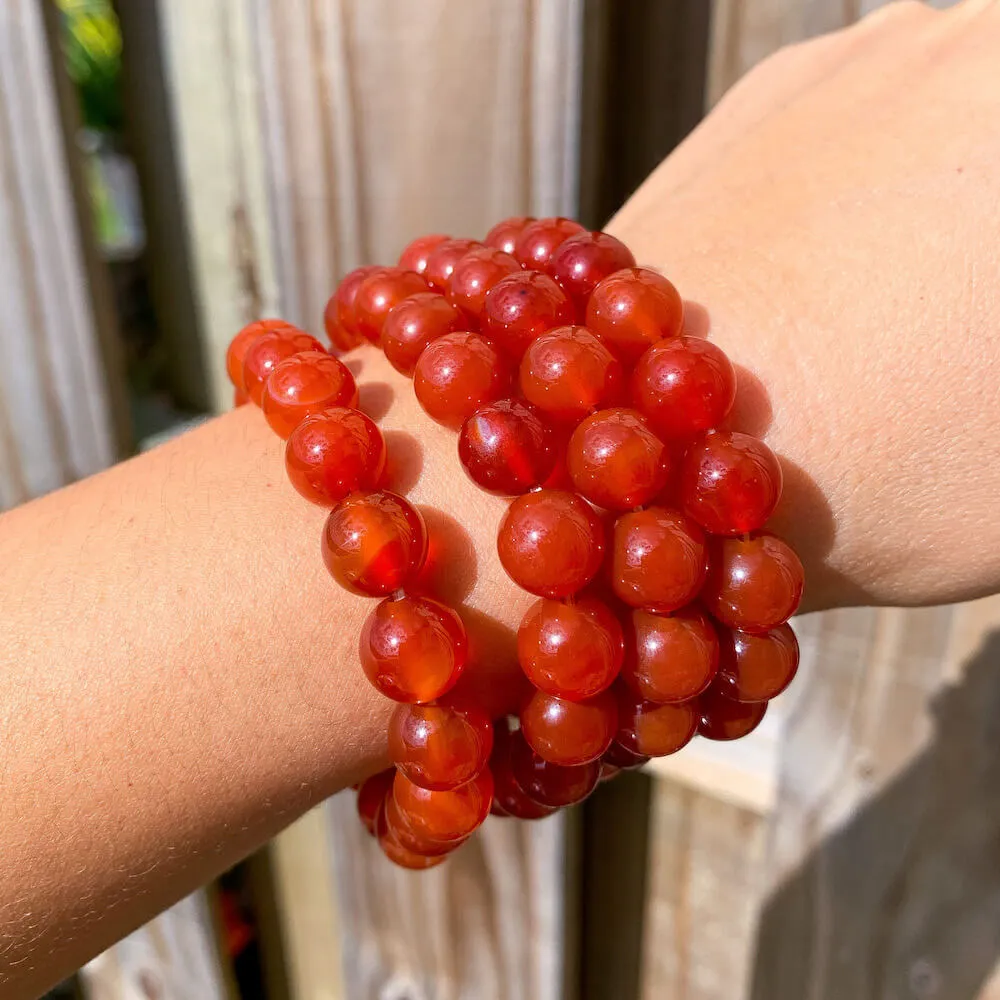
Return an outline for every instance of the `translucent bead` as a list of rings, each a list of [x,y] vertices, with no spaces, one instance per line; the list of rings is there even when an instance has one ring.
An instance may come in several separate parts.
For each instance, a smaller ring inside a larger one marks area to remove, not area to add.
[[[516,242],[513,255],[526,267],[542,270],[547,265],[556,249],[568,238],[585,231],[583,226],[573,220],[562,217],[549,217],[535,220],[524,228]]]
[[[583,764],[598,759],[608,748],[617,728],[616,698],[612,691],[605,691],[587,700],[571,701],[536,691],[520,713],[521,731],[526,741],[538,755],[549,762],[566,766]]]
[[[333,349],[341,353],[350,350],[364,342],[364,338],[356,332],[350,332],[339,323],[339,306],[335,293],[328,300],[323,313],[323,322],[325,331]]]
[[[354,311],[357,330],[368,340],[376,345],[380,344],[383,325],[390,310],[411,295],[428,292],[428,286],[422,275],[399,268],[383,268],[365,278],[358,288],[354,303]]]
[[[238,392],[245,391],[243,372],[243,366],[246,353],[252,343],[265,333],[282,329],[296,329],[285,321],[277,319],[262,319],[251,323],[243,327],[231,341],[226,353],[226,365],[228,377]]]
[[[587,585],[600,568],[604,553],[604,528],[596,514],[588,504],[577,495],[559,490],[542,490],[523,495],[512,502],[502,520],[498,532],[498,550],[501,563],[508,574],[520,587],[539,596],[553,598],[570,596]]]
[[[447,285],[456,264],[467,252],[483,245],[476,240],[451,238],[442,242],[429,254],[426,268],[423,275],[431,287],[442,294],[446,291]]]
[[[446,288],[447,299],[478,327],[484,309],[486,295],[501,279],[515,273],[522,273],[520,263],[508,253],[488,247],[478,247],[470,250],[456,262]]]
[[[433,251],[450,237],[440,234],[431,234],[415,238],[405,247],[398,260],[397,266],[405,270],[410,270],[422,275],[426,272],[430,255]]]
[[[393,367],[407,376],[412,376],[419,356],[427,345],[442,336],[462,329],[464,322],[460,312],[441,295],[434,292],[425,292],[409,296],[393,308],[386,318],[382,332],[382,349]]]
[[[424,870],[441,864],[448,858],[448,853],[439,853],[430,855],[417,853],[407,848],[401,843],[395,830],[389,827],[387,809],[392,797],[388,796],[376,819],[376,835],[379,846],[387,858],[400,867],[411,870]]]
[[[519,360],[530,343],[547,330],[574,323],[575,310],[568,296],[550,277],[534,271],[525,271],[502,279],[486,295],[482,319],[482,331],[511,358]]]
[[[544,806],[556,808],[569,806],[582,801],[592,793],[600,778],[601,766],[599,759],[581,765],[565,766],[551,763],[538,756],[524,740],[512,742],[510,753],[511,770],[518,785],[530,798]]]
[[[413,836],[432,843],[442,845],[456,845],[470,835],[482,824],[489,812],[493,797],[494,783],[489,767],[482,769],[472,780],[457,788],[440,791],[425,789],[409,780],[403,773],[397,772],[391,794],[394,799],[401,818]]]
[[[243,372],[245,388],[250,399],[259,407],[262,403],[265,384],[277,365],[288,358],[303,352],[326,352],[322,344],[312,336],[297,328],[290,326],[273,330],[255,339],[245,352]]]
[[[614,739],[606,752],[601,756],[602,763],[609,764],[619,770],[628,770],[640,768],[646,764],[651,758],[645,755],[634,753],[615,740]]]
[[[356,407],[358,400],[358,390],[352,373],[342,362],[324,351],[305,351],[287,358],[275,366],[264,387],[261,406],[267,422],[280,437],[287,439],[294,429],[307,417],[333,407]]]
[[[325,312],[330,314],[333,321],[352,342],[360,343],[364,340],[357,322],[355,304],[358,291],[363,281],[377,272],[385,269],[379,265],[366,265],[350,271],[341,281],[327,305]]]
[[[545,270],[581,307],[585,307],[590,295],[601,280],[622,269],[634,267],[636,262],[632,253],[622,242],[609,234],[601,232],[581,232],[563,241],[553,253]]]
[[[427,555],[428,537],[424,521],[418,510],[402,497],[387,490],[371,493],[355,493],[342,500],[331,512],[325,524],[322,541],[322,554],[329,572],[344,588],[371,596],[382,596],[393,593],[410,583],[420,571]]]
[[[761,702],[773,699],[788,687],[797,672],[799,661],[799,647],[793,630],[786,623],[767,633],[756,635],[737,630],[723,629],[720,633],[721,657],[717,684],[720,691],[734,700],[742,702]]]
[[[246,405],[250,403],[250,399],[245,390],[239,389],[234,389],[233,402],[233,407],[236,408]]]
[[[364,624],[359,643],[359,654],[362,667],[369,680],[380,692],[396,701],[426,703],[440,698],[454,686],[466,664],[468,643],[465,628],[459,615],[448,606],[426,597],[406,596],[396,599],[388,598],[375,607]]]
[[[649,757],[667,756],[680,750],[693,738],[699,724],[698,701],[662,705],[642,699],[622,684],[618,689],[618,717],[619,727],[614,739],[633,754]]]
[[[332,408],[307,417],[289,435],[285,453],[286,469],[290,482],[300,494],[314,503],[331,506],[342,500],[351,492],[374,490],[381,480],[386,462],[386,446],[380,430],[366,415],[356,409]]]
[[[489,231],[484,240],[486,246],[501,250],[508,254],[513,254],[517,239],[526,227],[536,220],[531,216],[516,216],[505,219],[498,223]]]
[[[719,685],[712,685],[697,701],[699,717],[698,731],[701,736],[718,741],[730,741],[744,737],[758,727],[766,712],[767,702],[747,703],[738,702],[726,696]]]
[[[524,740],[519,731],[509,732],[506,721],[501,721],[494,726],[494,749],[490,764],[494,779],[494,801],[492,811],[496,814],[526,820],[540,819],[550,815],[556,811],[555,807],[544,806],[530,798],[521,788],[514,777],[511,765],[511,751],[515,743],[524,744]]]
[[[363,782],[358,790],[356,803],[359,816],[363,824],[370,834],[374,836],[376,831],[376,819],[386,797],[391,789],[395,775],[395,768],[389,768],[371,776]]]

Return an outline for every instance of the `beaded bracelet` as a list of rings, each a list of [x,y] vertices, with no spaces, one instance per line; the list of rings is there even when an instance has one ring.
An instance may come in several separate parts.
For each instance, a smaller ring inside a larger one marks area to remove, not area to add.
[[[581,801],[604,779],[684,747],[696,734],[715,740],[734,740],[752,731],[798,670],[798,645],[788,624],[803,591],[803,566],[789,545],[763,529],[781,497],[782,468],[764,442],[724,426],[737,394],[734,368],[718,346],[682,333],[683,303],[675,287],[657,271],[640,267],[621,241],[563,218],[517,218],[500,222],[482,242],[431,235],[412,242],[394,267],[362,267],[345,276],[324,311],[325,330],[337,352],[371,341],[412,384],[419,403],[433,419],[458,431],[458,458],[470,478],[486,491],[513,498],[497,530],[499,559],[513,582],[538,598],[524,614],[517,636],[518,661],[532,688],[516,719],[491,719],[483,706],[453,691],[469,656],[465,627],[457,610],[419,591],[417,580],[428,550],[427,528],[418,510],[384,484],[387,448],[377,424],[358,409],[358,391],[349,369],[309,334],[280,320],[261,320],[241,330],[228,349],[227,367],[239,403],[254,401],[286,444],[286,472],[300,495],[331,508],[322,537],[322,556],[334,580],[351,591],[382,599],[368,616],[359,641],[360,664],[373,686],[398,703],[388,726],[392,767],[361,783],[357,803],[360,817],[390,859],[413,870],[440,864],[490,813],[532,820]]]

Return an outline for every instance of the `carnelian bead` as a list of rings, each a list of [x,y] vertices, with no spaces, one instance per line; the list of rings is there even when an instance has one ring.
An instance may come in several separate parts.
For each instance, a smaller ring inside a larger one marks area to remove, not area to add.
[[[401,819],[413,836],[436,845],[457,844],[469,836],[482,824],[489,812],[493,797],[494,783],[490,769],[486,766],[474,778],[459,787],[447,790],[428,790],[414,783],[401,772],[397,771],[391,794],[395,801]]]
[[[417,785],[433,790],[444,790],[456,787],[471,779],[488,763],[493,743],[493,729],[491,720],[479,704],[471,700],[448,695],[439,703],[432,705],[399,704],[391,715],[388,731],[389,753],[398,769]]]
[[[236,408],[240,407],[249,403],[250,399],[248,395],[244,390],[238,388],[234,389],[233,400],[233,407]]]
[[[420,274],[398,268],[382,268],[365,278],[358,288],[354,303],[354,311],[357,330],[367,339],[376,345],[380,344],[382,329],[388,314],[392,308],[411,295],[427,292],[427,283]]]
[[[645,607],[655,611],[668,612],[687,604],[696,597],[706,577],[707,563],[706,539],[703,531],[694,521],[680,512],[661,507],[651,507],[621,515],[614,524],[611,557],[611,583],[616,597],[632,607]]]
[[[560,698],[537,690],[522,709],[520,716],[521,730],[526,741],[538,755],[549,762],[566,766],[582,764],[598,759],[607,749],[617,729],[616,699],[613,691],[605,691],[591,698],[575,701]]]
[[[294,328],[285,321],[277,319],[262,319],[251,323],[245,326],[238,332],[229,345],[226,356],[226,366],[228,376],[238,393],[245,392],[243,373],[243,366],[246,353],[252,343],[263,334],[277,329]]]
[[[365,265],[352,270],[340,282],[327,305],[325,312],[330,312],[337,326],[356,342],[361,343],[364,339],[357,324],[355,305],[358,290],[363,281],[374,273],[384,270],[380,265]]]
[[[482,316],[482,330],[511,358],[519,360],[530,343],[547,330],[571,324],[575,317],[573,305],[563,290],[549,276],[533,271],[526,271],[503,278],[487,293]]]
[[[622,269],[634,267],[636,262],[632,253],[621,241],[604,232],[581,232],[563,241],[553,253],[545,269],[570,296],[582,306],[586,305],[587,300],[599,281]]]
[[[486,246],[501,250],[508,254],[513,254],[517,239],[526,227],[528,225],[536,221],[534,217],[526,216],[515,216],[503,220],[495,225],[487,234],[483,241]]]
[[[523,495],[512,502],[502,520],[498,532],[498,550],[501,563],[508,574],[520,587],[539,596],[553,598],[570,596],[588,584],[600,567],[604,552],[604,528],[596,514],[586,502],[575,494],[558,490],[542,490]]]
[[[280,437],[287,439],[294,429],[307,417],[333,407],[355,407],[358,401],[358,390],[352,373],[340,360],[323,351],[307,351],[289,357],[275,366],[265,385],[261,406],[267,422]]]
[[[711,546],[709,571],[702,594],[705,605],[715,618],[731,627],[754,633],[768,632],[787,621],[798,607],[804,586],[804,572],[801,562],[789,545],[774,535],[762,533],[746,539],[719,539]]]
[[[490,768],[494,778],[494,801],[491,811],[498,815],[509,816],[525,820],[541,819],[555,812],[556,808],[544,806],[530,798],[521,788],[514,777],[511,766],[511,748],[515,741],[523,743],[523,737],[519,731],[511,733],[504,719],[494,724],[494,749],[490,762]]]
[[[285,452],[286,469],[290,482],[302,496],[315,503],[332,506],[354,491],[375,489],[381,478],[386,464],[386,446],[380,430],[368,416],[356,409],[332,408],[307,417],[290,433]]]
[[[652,432],[643,416],[637,411],[625,408],[611,408],[596,412],[581,422],[570,438],[567,449],[567,468],[574,487],[589,500],[599,506],[614,510],[625,510],[646,504],[661,492],[666,484],[670,469],[670,456],[662,441]]]
[[[458,442],[459,458],[469,477],[485,490],[502,495],[518,495],[544,483],[553,470],[556,460],[555,440],[551,430],[532,406],[509,398],[481,406],[463,423]]]
[[[607,751],[601,756],[602,763],[609,764],[619,770],[629,770],[642,767],[650,760],[650,756],[635,753],[622,745],[617,740],[613,740]]]
[[[525,740],[513,740],[510,751],[510,764],[512,773],[517,784],[530,798],[544,806],[558,808],[572,805],[582,801],[592,793],[600,778],[601,764],[598,759],[580,765],[564,766],[546,761],[533,751]]]
[[[335,293],[328,300],[323,313],[324,328],[328,338],[333,347],[341,352],[348,351],[364,342],[364,338],[356,331],[350,332],[340,324],[339,316],[340,310],[336,295]]]
[[[509,368],[485,339],[473,333],[451,333],[438,338],[425,348],[417,362],[414,375],[414,389],[418,400],[426,412],[436,421],[456,430],[479,407],[500,397],[508,390],[510,379]]]
[[[683,302],[675,287],[659,273],[647,268],[628,268],[606,277],[595,287],[587,304],[585,324],[627,365],[632,365],[651,344],[680,334],[683,320]]]
[[[472,249],[456,262],[446,288],[446,295],[449,301],[478,325],[484,309],[486,295],[501,279],[515,273],[523,273],[519,262],[508,253],[489,247],[478,247]]]
[[[527,268],[543,269],[547,265],[556,249],[568,238],[585,231],[583,226],[573,220],[562,217],[549,217],[536,220],[525,226],[516,241],[513,255]]]
[[[621,364],[591,332],[581,326],[564,326],[544,332],[527,346],[520,367],[520,386],[525,398],[554,420],[574,425],[594,411],[618,402],[622,392],[623,374]]]
[[[698,700],[675,704],[658,704],[641,698],[622,684],[618,689],[618,713],[619,727],[614,739],[631,753],[649,757],[667,756],[683,748],[694,736],[699,724]]]
[[[701,736],[718,741],[731,741],[747,735],[758,726],[766,713],[767,702],[744,703],[735,701],[724,694],[722,687],[714,683],[697,701],[699,719],[698,731]]]
[[[362,823],[371,835],[375,836],[376,819],[386,797],[391,789],[395,775],[395,768],[390,767],[369,777],[359,787],[357,797],[357,810]]]
[[[483,245],[478,241],[470,239],[456,239],[452,238],[444,241],[437,245],[428,255],[427,264],[423,276],[432,288],[443,294],[446,290],[450,278],[457,263],[467,252]]]
[[[611,685],[621,669],[624,655],[624,639],[618,618],[604,603],[594,597],[583,597],[569,602],[541,599],[531,606],[522,619],[518,633],[518,658],[523,671],[535,687],[547,693],[571,700],[585,699],[600,693]]]
[[[344,588],[371,596],[384,596],[402,588],[414,578],[422,567],[427,554],[428,536],[424,521],[418,510],[402,497],[387,490],[370,493],[356,493],[345,498],[331,512],[325,524],[322,541],[322,554],[329,572]]]
[[[391,796],[387,796],[383,807],[377,815],[375,834],[380,847],[387,858],[400,867],[412,870],[424,870],[442,864],[446,859],[449,853],[421,854],[409,849],[401,843],[395,830],[389,827],[386,808],[391,800]]]
[[[620,768],[606,761],[602,758],[600,765],[600,772],[599,783],[603,783],[617,777],[620,772]]]
[[[440,234],[432,234],[418,237],[409,243],[402,252],[396,265],[400,268],[422,274],[426,272],[430,255],[436,248],[450,238],[446,235]]]
[[[427,703],[441,697],[453,687],[465,666],[468,643],[465,628],[460,617],[452,608],[427,597],[405,596],[397,599],[389,598],[379,603],[366,619],[359,642],[359,654],[363,670],[371,683],[386,696],[401,702]]]
[[[667,616],[639,609],[632,613],[622,677],[626,684],[643,699],[661,704],[687,701],[702,693],[712,681],[719,668],[719,641],[710,619],[699,608],[689,607]]]
[[[244,357],[243,377],[247,394],[256,405],[261,406],[266,382],[277,365],[294,355],[305,352],[316,352],[325,353],[323,346],[317,339],[297,328],[290,326],[270,331],[257,338],[249,347]]]
[[[719,638],[721,647],[718,687],[726,696],[741,702],[767,701],[777,696],[788,687],[797,672],[799,661],[799,649],[796,637],[790,626],[784,624],[769,632],[757,635],[737,630],[721,629]]]
[[[712,431],[693,442],[686,452],[680,468],[679,491],[684,509],[710,533],[724,535],[741,535],[761,528],[774,510],[781,495],[782,475],[780,464],[772,451],[759,439],[738,432]]]
[[[442,336],[462,329],[464,323],[460,312],[440,294],[432,292],[424,292],[412,295],[401,302],[390,311],[383,326],[381,347],[389,361],[399,372],[412,377],[419,356],[427,345]]]
[[[392,836],[407,850],[424,857],[436,857],[451,853],[469,838],[464,838],[457,842],[439,843],[416,835],[400,811],[394,796],[390,793],[385,799],[383,808],[386,827]]]

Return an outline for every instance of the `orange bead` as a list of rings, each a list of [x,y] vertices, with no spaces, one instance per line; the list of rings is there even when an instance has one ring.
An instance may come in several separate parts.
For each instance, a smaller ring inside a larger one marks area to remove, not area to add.
[[[325,524],[322,541],[322,554],[329,572],[344,588],[371,596],[381,596],[393,593],[410,583],[420,571],[427,555],[428,539],[425,523],[418,510],[402,497],[387,490],[371,493],[357,493],[346,497],[331,512]]]
[[[612,691],[605,691],[587,700],[571,701],[536,691],[520,713],[521,730],[526,741],[538,755],[549,762],[566,766],[583,764],[597,759],[608,749],[617,727],[616,699]]]
[[[464,324],[463,317],[457,308],[436,292],[423,292],[406,298],[392,309],[386,318],[382,332],[382,347],[387,359],[401,373],[412,376],[421,353],[431,342],[446,334],[461,330]]]
[[[354,313],[357,330],[368,340],[376,345],[380,344],[383,325],[390,310],[411,295],[429,291],[427,283],[422,276],[412,271],[406,271],[400,268],[384,268],[371,274],[363,280],[358,288],[354,303]]]
[[[267,422],[280,437],[287,439],[294,429],[307,417],[333,407],[356,407],[358,400],[358,390],[350,370],[339,360],[324,351],[307,351],[292,356],[276,365],[264,386],[262,409]]]
[[[556,807],[544,806],[530,798],[519,785],[514,777],[511,765],[511,751],[515,742],[525,743],[520,731],[510,732],[506,719],[497,721],[494,726],[494,748],[490,763],[490,768],[494,778],[494,802],[491,810],[495,815],[509,816],[524,820],[541,819],[556,812]]]
[[[713,680],[719,667],[719,641],[709,617],[694,606],[674,612],[669,616],[638,609],[632,613],[622,677],[626,684],[643,699],[661,704],[685,702],[702,693]]]
[[[447,299],[478,326],[483,313],[486,295],[502,278],[522,271],[519,262],[511,255],[489,247],[478,247],[472,249],[456,262],[446,288]]]
[[[522,588],[539,596],[553,598],[566,597],[582,589],[592,580],[602,563],[605,545],[603,525],[591,507],[577,495],[562,491],[544,489],[523,495],[512,502],[502,520],[498,532],[498,551],[501,562],[508,575]]]
[[[482,331],[510,358],[519,360],[529,345],[547,330],[573,323],[575,318],[575,310],[566,293],[548,276],[534,271],[526,271],[501,279],[486,295],[482,319]]]
[[[715,741],[729,741],[742,738],[758,727],[766,712],[768,702],[744,703],[738,702],[726,696],[721,685],[713,684],[696,702],[699,718],[698,731],[701,736]]]
[[[228,377],[236,389],[238,394],[245,391],[243,368],[245,356],[251,344],[259,337],[268,332],[279,329],[295,328],[285,321],[277,319],[262,319],[250,323],[243,327],[232,340],[227,350],[226,365]],[[243,405],[238,402],[234,405]]]
[[[359,816],[363,824],[370,834],[374,836],[376,829],[376,819],[386,797],[391,789],[395,775],[395,768],[389,768],[371,776],[363,782],[358,790],[356,803]]]
[[[513,256],[527,268],[542,269],[546,266],[557,248],[568,238],[585,231],[583,225],[562,216],[537,219],[525,226],[516,242]]]
[[[566,766],[551,763],[538,756],[525,741],[514,739],[511,744],[510,763],[513,776],[518,785],[530,798],[544,806],[558,808],[573,805],[586,799],[598,784],[602,766],[598,759],[580,765]]]
[[[358,291],[363,281],[372,275],[386,269],[376,265],[366,265],[350,271],[340,282],[324,311],[324,316],[329,314],[332,322],[352,344],[364,342],[357,320],[355,305]]]
[[[400,702],[427,703],[440,698],[454,686],[466,664],[468,641],[462,620],[454,610],[439,602],[425,597],[405,596],[397,599],[389,598],[378,604],[365,622],[359,642],[359,653],[362,667],[370,682],[386,696]]]
[[[721,652],[718,685],[720,692],[737,701],[749,703],[767,701],[774,698],[787,688],[797,672],[799,661],[799,647],[793,630],[786,624],[764,634],[756,635],[736,630],[720,629],[720,642]]]
[[[339,304],[335,293],[328,300],[324,310],[323,317],[324,329],[333,348],[339,352],[345,352],[350,350],[364,342],[364,338],[358,333],[349,331],[340,324],[339,316],[340,312]]]
[[[698,700],[677,704],[658,704],[642,699],[622,684],[618,689],[618,717],[619,727],[615,737],[616,742],[632,753],[648,757],[665,756],[676,752],[685,746],[694,736],[699,724],[699,704]]]
[[[235,389],[233,399],[233,407],[236,408],[246,405],[250,402],[250,398],[244,390],[240,389]]]
[[[384,800],[383,812],[387,831],[407,851],[422,857],[437,857],[451,853],[465,842],[466,837],[457,842],[441,843],[429,840],[416,834],[402,814],[393,795],[389,793]]]
[[[326,353],[321,343],[312,336],[297,328],[289,326],[268,332],[255,339],[246,352],[244,359],[243,375],[246,392],[256,406],[261,406],[266,382],[277,365],[294,355],[306,352],[315,352]]]
[[[426,272],[430,254],[442,243],[449,239],[447,235],[437,234],[431,234],[415,238],[405,247],[398,260],[398,267],[421,274]]]
[[[619,240],[607,233],[586,231],[572,236],[562,242],[554,252],[545,269],[574,300],[584,307],[597,284],[609,275],[622,269],[634,267],[636,262],[630,250]]]
[[[513,254],[517,239],[526,227],[531,223],[535,221],[534,217],[526,216],[514,216],[503,220],[495,225],[488,233],[484,240],[486,246],[501,250],[508,254]]]
[[[285,453],[286,471],[292,484],[301,495],[315,503],[332,506],[357,490],[368,491],[377,487],[383,474],[386,461],[386,447],[381,432],[371,419],[356,409],[332,408],[307,417],[289,435]]]
[[[482,824],[489,812],[493,796],[494,784],[491,772],[487,766],[468,782],[458,788],[442,791],[425,789],[409,780],[403,773],[397,772],[391,793],[399,812],[400,817],[414,837],[433,844],[457,844],[469,836]]]
[[[379,812],[376,818],[376,835],[379,846],[387,858],[400,867],[411,870],[424,870],[441,864],[447,859],[448,853],[429,855],[416,853],[403,845],[394,830],[390,829],[387,820],[387,811],[385,805]],[[386,807],[392,796],[386,798]]]
[[[423,274],[431,288],[443,294],[446,290],[448,283],[457,262],[468,252],[483,245],[478,241],[464,238],[460,239],[451,238],[441,242],[429,253],[426,268]]]

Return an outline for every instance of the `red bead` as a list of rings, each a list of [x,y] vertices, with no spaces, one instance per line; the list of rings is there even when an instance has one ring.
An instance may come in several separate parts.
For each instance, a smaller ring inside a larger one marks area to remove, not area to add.
[[[519,401],[506,399],[484,405],[475,411],[463,424],[458,441],[459,458],[471,479],[485,490],[502,495],[518,495],[544,483],[553,470],[556,460],[555,441],[551,430],[532,407]]]
[[[434,250],[450,237],[440,234],[432,234],[419,237],[410,242],[403,250],[397,263],[400,268],[422,274],[426,272],[430,255]]]
[[[564,326],[542,333],[527,346],[520,367],[520,387],[526,399],[556,421],[575,424],[594,411],[618,402],[622,392],[623,374],[621,364],[594,335],[584,327]]]
[[[383,268],[365,278],[358,288],[354,303],[354,310],[357,329],[364,337],[376,345],[380,344],[382,329],[390,310],[411,295],[428,292],[427,283],[420,274],[398,268]]]
[[[515,741],[523,743],[523,737],[519,731],[510,732],[506,720],[499,720],[494,726],[494,748],[490,763],[490,768],[494,778],[494,801],[492,811],[496,814],[526,820],[533,820],[543,818],[555,812],[556,808],[543,806],[530,798],[520,787],[513,775],[511,764],[511,748]]]
[[[372,275],[386,269],[376,265],[365,265],[352,270],[342,279],[326,307],[325,314],[329,312],[337,327],[355,343],[362,343],[364,339],[358,326],[355,305],[358,291],[363,281]]]
[[[646,504],[662,491],[668,479],[670,457],[666,448],[650,429],[643,416],[637,411],[624,408],[611,408],[599,411],[582,421],[570,438],[567,450],[567,467],[573,486],[589,500],[599,506],[614,510],[625,510]]]
[[[571,700],[579,700],[591,697],[608,688],[618,675],[624,656],[624,641],[621,626],[616,616],[604,603],[593,597],[583,597],[569,602],[541,599],[531,606],[522,619],[518,633],[518,659],[525,674],[535,687],[547,693]]]
[[[622,679],[640,698],[660,704],[676,703],[690,700],[703,692],[713,680],[719,667],[719,642],[714,627],[706,615],[694,606],[666,616],[639,609],[632,612],[627,656],[622,671]]]
[[[322,344],[312,336],[297,328],[289,326],[271,331],[259,337],[250,345],[244,357],[243,375],[246,391],[252,401],[259,406],[262,402],[265,384],[276,366],[286,359],[303,352],[325,352]]]
[[[704,339],[682,336],[653,344],[639,359],[632,374],[631,391],[633,405],[646,416],[654,430],[667,440],[688,439],[720,425],[732,408],[736,393],[736,376],[732,364],[721,349]]]
[[[385,803],[376,818],[376,836],[380,847],[387,858],[402,868],[413,870],[424,870],[441,864],[447,859],[448,853],[420,854],[411,850],[402,844],[395,829],[390,828],[388,821],[388,806],[391,801],[391,796],[387,796]]]
[[[370,834],[375,835],[376,819],[386,797],[392,786],[395,775],[395,769],[391,767],[373,775],[364,781],[358,790],[356,805],[359,816],[363,824]]]
[[[602,763],[611,765],[619,770],[629,770],[642,767],[650,760],[649,756],[635,753],[622,745],[614,739],[606,752],[601,756]]]
[[[617,597],[631,607],[642,607],[661,612],[669,612],[686,605],[696,597],[705,580],[707,567],[706,539],[703,531],[695,522],[680,512],[661,507],[651,507],[621,515],[614,525],[611,558],[611,584]]]
[[[324,329],[333,348],[340,352],[347,352],[365,341],[358,332],[350,332],[339,323],[339,305],[335,293],[328,300],[323,313]]]
[[[243,390],[238,388],[234,389],[233,400],[233,407],[236,408],[243,406],[251,402],[248,394]]]
[[[383,474],[386,461],[386,446],[380,430],[368,416],[356,409],[332,408],[305,418],[290,434],[285,451],[286,470],[292,484],[301,495],[315,503],[332,506],[354,491],[375,489]]]
[[[261,406],[267,422],[280,437],[287,439],[294,429],[307,417],[333,407],[356,407],[358,400],[358,390],[350,370],[339,360],[324,351],[307,351],[289,357],[275,366],[265,385]]]
[[[730,627],[756,633],[768,632],[787,621],[798,607],[804,586],[804,570],[796,553],[782,540],[773,535],[763,533],[747,539],[720,539],[711,547],[709,573],[704,586],[702,597],[707,608],[717,619]]]
[[[503,220],[494,226],[485,237],[484,242],[486,246],[501,250],[508,254],[513,254],[517,239],[526,227],[536,220],[531,216],[515,216]]]
[[[394,796],[390,793],[384,800],[383,811],[385,828],[391,837],[403,848],[407,851],[424,858],[439,857],[450,853],[459,847],[467,838],[457,842],[441,843],[425,839],[414,832],[399,809]]]
[[[493,796],[494,784],[491,772],[487,766],[472,779],[458,788],[438,791],[423,788],[409,780],[403,773],[397,772],[391,794],[395,801],[401,819],[415,838],[441,845],[456,845],[476,830],[488,815]]]
[[[649,757],[665,756],[676,752],[685,746],[694,736],[699,724],[698,701],[661,705],[641,698],[623,685],[618,690],[618,715],[619,727],[615,737],[615,741],[634,754]]]
[[[598,759],[608,748],[617,728],[616,700],[613,691],[606,691],[586,700],[570,701],[537,690],[520,713],[521,730],[526,741],[538,755],[549,762],[566,766],[583,764]]]
[[[738,702],[724,695],[720,687],[714,684],[697,700],[699,718],[698,731],[701,736],[718,741],[731,741],[747,735],[759,725],[765,714],[768,702],[744,703]]]
[[[439,602],[426,597],[407,596],[396,599],[390,598],[380,602],[370,614],[364,625],[359,642],[359,654],[363,670],[371,683],[386,696],[396,701],[424,703],[440,698],[454,686],[466,664],[468,641],[462,620],[454,610]]]
[[[721,658],[717,686],[728,697],[741,702],[758,702],[771,700],[786,689],[796,674],[799,662],[799,647],[793,630],[786,623],[769,632],[757,635],[735,630],[724,629],[720,631]]]
[[[388,491],[357,493],[344,498],[331,512],[325,524],[322,541],[322,554],[329,572],[344,588],[371,596],[391,594],[411,582],[422,567],[427,554],[428,538],[424,521],[418,510],[402,497]]]
[[[772,451],[759,439],[738,432],[714,431],[697,439],[688,449],[681,464],[679,487],[683,508],[709,532],[722,535],[741,535],[761,528],[774,510],[781,495],[782,481],[781,467]]]
[[[415,394],[425,411],[437,422],[456,429],[479,407],[504,395],[509,387],[510,379],[509,368],[487,341],[474,333],[452,333],[439,338],[425,348],[417,362],[414,375]]]
[[[447,239],[434,248],[428,256],[427,265],[423,275],[431,287],[443,294],[457,262],[470,250],[482,246],[480,242],[470,239]]]
[[[398,769],[417,785],[434,790],[444,790],[456,787],[470,780],[487,765],[493,745],[493,729],[491,720],[479,704],[471,700],[448,695],[440,703],[432,705],[399,704],[391,715],[388,731],[389,753]]]
[[[486,295],[501,279],[515,273],[523,273],[520,265],[511,254],[488,247],[480,247],[472,249],[457,261],[447,284],[446,293],[448,300],[478,325],[484,309]]]
[[[581,232],[567,239],[559,245],[550,258],[546,270],[571,297],[583,306],[598,283],[605,278],[621,269],[634,267],[636,262],[632,253],[622,242],[607,233],[599,232]]]
[[[251,323],[243,327],[232,340],[227,350],[226,359],[227,374],[238,393],[245,392],[243,372],[243,366],[246,353],[253,342],[265,333],[278,329],[296,329],[283,320],[275,319],[263,319]]]
[[[626,364],[632,365],[651,344],[680,334],[683,320],[683,302],[675,287],[659,273],[647,268],[628,268],[604,278],[595,288],[587,304],[585,324]]]
[[[609,763],[602,758],[600,765],[600,772],[599,783],[603,783],[617,777],[621,769],[614,765]]]
[[[432,292],[422,292],[406,298],[390,311],[383,326],[381,345],[386,356],[395,369],[408,376],[412,376],[419,356],[428,344],[446,334],[461,330],[465,324],[459,311],[440,294]]]
[[[588,504],[577,495],[559,490],[542,490],[523,495],[512,502],[502,520],[498,532],[498,551],[501,562],[508,575],[522,588],[540,596],[553,598],[570,596],[587,585],[600,567],[604,552],[604,528],[596,514]]]
[[[585,231],[583,226],[573,220],[562,217],[550,217],[536,220],[525,226],[516,242],[513,255],[526,267],[542,269],[547,265],[556,249],[568,238]]]
[[[574,307],[565,292],[548,276],[534,271],[525,271],[502,279],[486,295],[482,319],[482,330],[510,357],[519,360],[533,340],[548,330],[573,323],[575,316]]]
[[[600,778],[601,764],[597,759],[581,765],[565,766],[551,763],[538,756],[523,739],[512,741],[510,752],[510,766],[515,780],[520,788],[533,800],[545,806],[558,808],[572,805],[582,801],[592,793]]]

